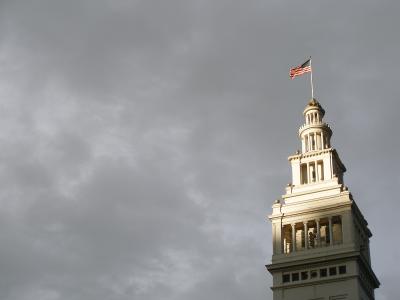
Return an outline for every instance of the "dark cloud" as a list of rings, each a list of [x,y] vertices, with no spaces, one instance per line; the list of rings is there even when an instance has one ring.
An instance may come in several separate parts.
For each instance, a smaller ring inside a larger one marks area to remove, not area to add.
[[[394,299],[398,293],[393,279],[400,275],[392,266],[398,258],[396,238],[391,239],[392,247],[387,247],[387,236],[397,236],[396,227],[388,223],[400,208],[396,196],[400,177],[397,171],[397,114],[399,107],[396,87],[400,42],[397,36],[399,5],[394,1],[352,1],[344,3],[323,2],[259,1],[236,2],[226,1],[42,1],[1,1],[0,6],[0,179],[0,298],[7,300],[42,299],[117,299],[271,299],[271,278],[263,266],[271,257],[270,225],[265,219],[273,200],[280,197],[291,173],[286,158],[298,148],[297,129],[302,123],[302,111],[309,97],[308,78],[288,80],[288,69],[312,54],[317,96],[327,111],[326,118],[334,130],[333,142],[348,169],[346,180],[374,233],[371,243],[373,266],[382,282],[376,299]]]

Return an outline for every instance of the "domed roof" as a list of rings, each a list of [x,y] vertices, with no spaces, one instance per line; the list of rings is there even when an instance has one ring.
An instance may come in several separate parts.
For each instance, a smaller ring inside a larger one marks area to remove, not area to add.
[[[324,110],[319,102],[314,98],[312,98],[308,103],[303,113],[305,114],[308,111],[312,109],[316,109],[320,111],[322,114],[323,115],[325,114],[325,110]]]

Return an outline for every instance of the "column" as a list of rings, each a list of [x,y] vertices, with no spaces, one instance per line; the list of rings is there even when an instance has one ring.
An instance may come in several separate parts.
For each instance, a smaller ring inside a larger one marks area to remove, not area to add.
[[[310,169],[310,165],[308,161],[307,164],[307,180],[308,178],[307,183],[310,183],[311,182]]]
[[[321,146],[322,148],[320,149],[324,149],[325,148],[325,144],[324,139],[323,131],[321,131]]]
[[[320,137],[320,148],[322,151],[323,147],[322,133],[322,132],[321,130]]]
[[[273,223],[272,226],[272,231],[273,247],[273,254],[277,253],[276,252],[276,224]]]
[[[320,172],[321,176],[321,180],[324,180],[325,179],[325,175],[324,172],[325,174],[324,165],[324,161],[321,161],[320,167],[321,173]]]
[[[318,248],[320,245],[320,220],[318,219],[316,220],[317,230],[317,242],[316,244]]]
[[[314,139],[314,134],[312,133],[310,133],[311,141],[311,149],[309,150],[315,150],[314,147],[315,144]]]
[[[330,246],[333,246],[333,234],[332,221],[332,217],[329,217],[329,232],[330,242]]]
[[[313,146],[313,150],[317,150],[317,139],[315,131],[313,134],[313,139],[314,141]]]
[[[305,152],[309,151],[308,150],[308,135],[305,135],[304,139],[305,137]]]
[[[296,252],[296,235],[295,224],[291,224],[292,228],[292,251],[295,252]]]
[[[304,224],[304,228],[305,242],[305,249],[308,249],[309,244],[308,241],[308,229],[307,222],[302,223]]]
[[[305,138],[303,135],[302,142],[302,151],[303,153],[306,152],[305,143]]]
[[[312,180],[313,178],[312,182],[316,182],[316,178],[315,174],[316,176],[315,168],[315,164],[311,164],[313,165],[310,165],[310,173]]]
[[[318,150],[317,135],[316,131],[314,134],[314,150]]]
[[[319,182],[319,173],[317,161],[314,162],[315,174],[315,182]]]

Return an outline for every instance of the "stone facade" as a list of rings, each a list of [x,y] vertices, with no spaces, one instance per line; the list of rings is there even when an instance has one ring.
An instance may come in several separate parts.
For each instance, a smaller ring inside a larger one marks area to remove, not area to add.
[[[346,169],[335,149],[331,147],[332,130],[323,120],[325,112],[317,100],[311,99],[304,111],[305,123],[299,130],[299,136],[301,140],[302,150],[288,158],[292,168],[292,182],[286,188],[286,193],[272,205],[273,212],[269,217],[272,224],[273,248],[272,263],[266,266],[273,277],[273,300],[337,300],[341,299],[360,300],[374,300],[374,289],[379,287],[379,282],[371,267],[369,239],[372,235],[367,223],[343,181],[343,175]]]

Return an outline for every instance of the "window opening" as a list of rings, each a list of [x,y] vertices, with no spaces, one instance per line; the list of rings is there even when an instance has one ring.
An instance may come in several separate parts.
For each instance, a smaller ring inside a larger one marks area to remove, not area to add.
[[[311,177],[311,182],[315,182],[316,180],[315,164],[316,163],[312,162],[310,163],[309,164],[310,171]]]
[[[330,240],[329,227],[329,223],[328,219],[325,218],[320,220],[320,245],[321,247],[330,245]]]
[[[283,229],[284,245],[284,253],[286,253],[287,254],[292,252],[292,230],[291,225],[284,225]]]
[[[325,267],[324,269],[320,269],[320,277],[327,277],[327,270]]]
[[[304,227],[303,223],[297,223],[295,227],[295,234],[296,242],[295,240],[296,250],[304,250],[305,248],[304,228]]]
[[[317,270],[312,270],[311,269],[310,274],[311,279],[317,278],[318,276]]]
[[[308,248],[313,248],[317,247],[317,230],[315,221],[312,221],[308,222],[308,227],[307,231],[308,239]]]
[[[323,161],[319,161],[317,162],[318,174],[319,179],[318,177],[319,182],[320,181],[323,181],[324,179],[324,174]]]
[[[343,266],[339,266],[339,274],[346,274],[347,270],[346,269],[346,265],[341,265]]]
[[[290,281],[290,274],[283,274],[282,279],[283,283],[291,282]]]
[[[301,280],[307,280],[308,278],[308,272],[306,271],[302,272],[301,273]]]
[[[301,184],[306,184],[308,183],[307,172],[307,164],[301,164]]]

